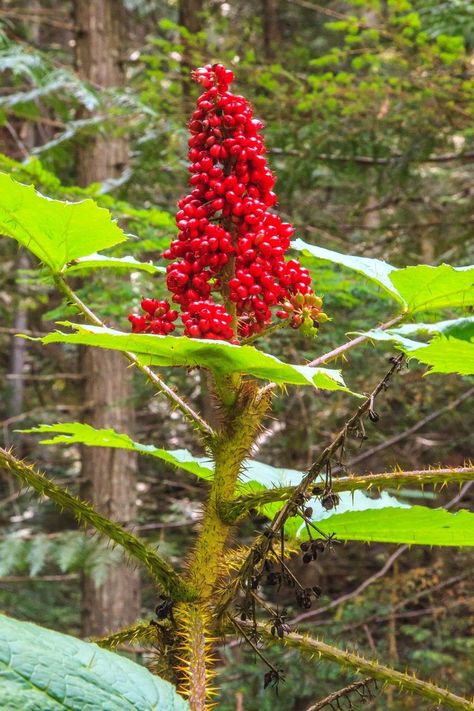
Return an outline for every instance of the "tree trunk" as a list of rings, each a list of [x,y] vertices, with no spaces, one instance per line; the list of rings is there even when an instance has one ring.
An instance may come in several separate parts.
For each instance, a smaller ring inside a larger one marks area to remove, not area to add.
[[[278,19],[278,0],[261,0],[262,6],[262,20],[264,39],[264,49],[266,60],[274,60],[282,39]]]
[[[76,48],[76,68],[80,76],[100,88],[123,85],[124,77],[122,61],[124,16],[122,2],[118,0],[75,0]],[[88,418],[90,424],[98,428],[110,427],[133,436],[134,412],[131,405],[132,387],[132,371],[127,368],[120,353],[87,349],[82,359],[86,381],[84,397],[86,402],[92,403]],[[136,514],[136,454],[126,451],[84,447],[82,454],[82,472],[84,480],[84,495],[103,513],[127,526],[134,522]],[[82,624],[84,636],[98,635],[131,624],[139,615],[139,571],[129,567],[124,561],[109,567],[105,581],[99,587],[86,575],[83,580],[83,603]],[[118,177],[127,163],[128,149],[126,139],[99,135],[80,145],[77,158],[77,175],[81,185],[110,178]]]
[[[182,86],[183,100],[183,110],[186,115],[191,111],[192,102],[190,97],[192,84],[191,75],[191,71],[195,68],[196,62],[196,56],[197,45],[193,40],[189,41],[185,38],[182,38],[183,46],[181,65]],[[178,21],[181,26],[185,27],[188,32],[194,35],[203,29],[203,18],[204,0],[179,0]]]

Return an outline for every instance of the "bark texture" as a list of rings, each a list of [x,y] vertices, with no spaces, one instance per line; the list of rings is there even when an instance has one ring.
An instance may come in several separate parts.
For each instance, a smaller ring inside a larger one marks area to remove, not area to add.
[[[124,81],[123,62],[123,30],[126,22],[121,0],[74,0],[76,32],[76,69],[81,77],[93,83],[99,89],[122,85]],[[82,358],[82,366],[85,379],[85,401],[92,404],[86,420],[96,428],[110,427],[133,436],[134,424],[134,412],[131,404],[132,390],[132,371],[128,369],[120,353],[87,349]],[[136,454],[127,451],[83,447],[82,470],[84,481],[84,494],[101,512],[125,525],[132,525],[136,515]],[[123,562],[110,567],[104,583],[97,587],[92,579],[84,576],[82,625],[84,636],[101,635],[134,622],[139,615],[139,572]],[[98,134],[82,144],[77,154],[77,174],[79,183],[83,185],[119,176],[128,162],[128,146],[125,138]]]

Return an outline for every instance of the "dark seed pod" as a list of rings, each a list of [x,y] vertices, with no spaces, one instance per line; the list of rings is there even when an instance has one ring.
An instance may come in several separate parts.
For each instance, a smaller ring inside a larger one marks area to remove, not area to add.
[[[308,507],[304,510],[304,514],[307,518],[311,518],[313,514],[313,511],[312,507]]]
[[[311,589],[315,597],[318,598],[321,596],[322,591],[320,587],[316,585],[311,588]]]
[[[304,564],[308,564],[309,563],[313,560],[313,556],[312,553],[308,552],[304,554],[302,559]]]
[[[318,496],[324,493],[322,487],[318,486],[314,486],[312,489],[312,493],[314,496]]]
[[[300,546],[301,551],[305,552],[308,550],[309,550],[311,543],[310,541],[305,541],[301,543]]]
[[[373,422],[378,422],[380,418],[379,416],[374,410],[370,409],[368,413],[369,419]]]

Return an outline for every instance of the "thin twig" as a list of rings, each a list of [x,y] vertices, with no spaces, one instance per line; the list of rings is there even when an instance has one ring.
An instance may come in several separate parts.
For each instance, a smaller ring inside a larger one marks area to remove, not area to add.
[[[353,693],[357,692],[360,690],[366,690],[368,693],[362,698],[371,698],[372,694],[369,688],[369,684],[373,681],[371,677],[367,677],[367,678],[351,684],[327,696],[323,699],[315,704],[311,705],[306,711],[319,711],[344,697],[347,697]]]
[[[463,401],[468,399],[474,395],[474,388],[473,386],[459,397],[441,408],[431,413],[408,429],[363,452],[349,460],[346,466],[351,467],[367,459],[389,447],[399,442],[420,430],[426,425],[447,412],[451,411],[460,405]],[[333,473],[337,473],[338,469],[337,467],[333,469]]]
[[[356,427],[360,427],[363,418],[373,407],[375,399],[381,391],[386,390],[391,379],[401,368],[406,356],[402,354],[393,358],[391,367],[364,402],[359,406],[354,414],[348,419],[343,427],[331,443],[325,448],[295,489],[292,495],[275,516],[268,530],[265,531],[265,535],[259,536],[250,550],[238,573],[226,590],[218,606],[221,615],[223,614],[250,573],[253,569],[255,559],[264,560],[272,546],[272,540],[284,525],[286,521],[297,509],[301,498],[305,499],[308,490],[313,481],[343,445],[348,434]]]
[[[314,367],[324,364],[338,357],[347,351],[353,348],[367,340],[370,340],[370,336],[363,334],[342,345],[337,347],[331,351],[315,359],[308,364],[309,366]],[[388,321],[379,326],[378,329],[384,331],[402,321],[406,314],[401,314]]]

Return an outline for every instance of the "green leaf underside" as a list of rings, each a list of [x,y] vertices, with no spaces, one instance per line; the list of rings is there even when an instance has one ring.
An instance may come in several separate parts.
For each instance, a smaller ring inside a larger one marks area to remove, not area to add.
[[[189,708],[170,683],[152,674],[144,667],[124,657],[87,642],[31,624],[0,615],[0,708],[4,711],[81,711],[100,709],[107,711],[184,711]]]
[[[306,243],[301,239],[297,239],[291,243],[292,248],[302,252],[321,261],[325,261],[338,264],[344,266],[365,276],[388,292],[392,298],[404,304],[404,299],[397,291],[392,282],[389,276],[396,268],[382,260],[343,254],[330,250]]]
[[[74,333],[53,332],[40,339],[44,344],[55,343],[69,343],[135,352],[143,365],[201,367],[211,369],[224,375],[237,372],[244,373],[281,384],[310,385],[326,390],[343,390],[348,391],[339,370],[296,365],[283,362],[274,356],[258,350],[252,346],[239,346],[220,341],[193,339],[185,337],[164,336],[144,334],[130,334],[110,329],[64,322],[63,324],[74,329]]]
[[[133,441],[128,435],[118,433],[112,429],[96,429],[89,425],[74,422],[49,425],[42,425],[21,431],[27,433],[60,433],[53,437],[41,440],[41,444],[73,444],[77,443],[92,446],[105,447],[130,450],[157,458],[206,480],[211,480],[213,476],[213,469],[211,461],[203,457],[195,457],[187,449],[167,450],[150,445],[141,444]]]
[[[88,199],[75,203],[52,200],[37,193],[33,187],[20,184],[4,173],[0,173],[0,234],[13,238],[35,255],[55,273],[60,272],[69,261],[86,256],[98,250],[113,246],[126,240],[126,235],[112,219],[110,214],[106,209],[98,207],[94,201]]]
[[[410,358],[414,358],[423,364],[431,366],[430,372],[451,373],[457,373],[463,375],[474,375],[474,317],[427,324],[410,324],[394,329],[383,330],[375,329],[364,333],[371,340],[394,342],[398,348],[406,353]],[[433,336],[428,344],[407,338],[406,335],[415,335],[417,334]]]
[[[474,340],[469,341],[448,337],[442,335],[432,340],[430,344],[417,350],[411,352],[411,356],[430,366],[430,373],[457,373],[463,375],[474,375]]]
[[[413,506],[409,508],[387,508],[348,512],[334,515],[327,519],[317,523],[318,527],[327,534],[335,533],[338,539],[423,545],[456,546],[474,546],[474,514],[464,509],[454,514],[442,509],[433,509],[422,506]],[[306,534],[302,528],[304,538]]]
[[[160,273],[166,273],[165,267],[155,265],[150,262],[141,262],[130,256],[119,258],[110,257],[99,254],[91,254],[87,256],[78,258],[74,263],[68,265],[64,271],[67,273],[82,271],[89,269],[106,268],[133,271],[143,271],[151,274]]]
[[[292,247],[317,260],[339,264],[363,275],[383,289],[394,299],[404,305],[405,312],[413,314],[417,312],[457,307],[464,308],[474,305],[474,266],[457,268],[444,264],[438,266],[418,265],[399,269],[381,260],[342,254],[306,243],[300,238],[292,242]]]

